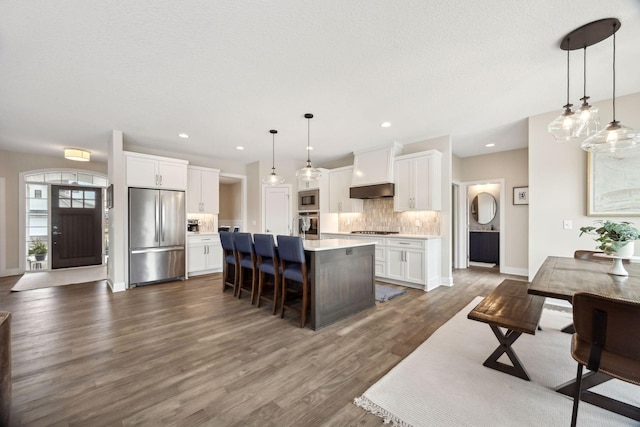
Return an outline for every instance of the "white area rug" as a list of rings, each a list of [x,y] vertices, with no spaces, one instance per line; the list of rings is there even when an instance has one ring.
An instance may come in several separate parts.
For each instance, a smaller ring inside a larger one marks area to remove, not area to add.
[[[81,267],[77,268],[39,272],[29,272],[24,274],[10,291],[21,291],[73,284],[91,282],[107,279],[107,274],[106,265],[99,266]]]
[[[403,426],[564,426],[570,425],[573,400],[556,392],[555,387],[576,377],[577,365],[570,356],[570,335],[559,330],[571,322],[571,314],[544,309],[541,323],[542,331],[538,331],[535,336],[524,334],[512,345],[533,380],[526,381],[481,365],[497,346],[498,342],[487,324],[467,319],[467,315],[483,298],[477,297],[361,396],[355,399],[355,404],[383,418],[386,423]],[[581,401],[578,416],[578,426],[638,426],[634,421]],[[612,380],[592,389],[635,405],[640,405],[640,387],[616,380]],[[504,354],[500,361],[510,363]]]

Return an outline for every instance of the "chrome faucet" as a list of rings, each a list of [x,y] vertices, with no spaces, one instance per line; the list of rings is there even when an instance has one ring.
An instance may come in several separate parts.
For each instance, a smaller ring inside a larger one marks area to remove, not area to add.
[[[293,225],[291,235],[294,235],[295,230],[300,230],[301,228],[302,234],[302,239],[305,240],[306,234],[306,230],[307,232],[310,228],[310,218],[306,216],[303,216],[298,214],[294,217],[293,221]],[[302,222],[302,227],[298,228],[301,220]]]

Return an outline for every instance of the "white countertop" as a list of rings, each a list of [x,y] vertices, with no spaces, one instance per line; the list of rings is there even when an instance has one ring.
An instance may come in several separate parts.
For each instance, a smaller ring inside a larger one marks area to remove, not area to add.
[[[326,233],[322,233],[320,234],[342,235],[352,237],[356,239],[363,238],[398,238],[407,239],[405,238],[426,240],[431,239],[441,239],[441,236],[433,235],[426,235],[404,234],[359,234],[347,232],[328,232]]]
[[[187,236],[212,236],[217,235],[220,233],[214,232],[187,232]]]
[[[470,230],[470,232],[475,232],[492,233],[499,233],[499,230]]]
[[[306,240],[303,242],[305,250],[310,251],[318,251],[349,248],[371,245],[374,245],[374,242],[365,240],[337,239],[322,239],[320,240]]]

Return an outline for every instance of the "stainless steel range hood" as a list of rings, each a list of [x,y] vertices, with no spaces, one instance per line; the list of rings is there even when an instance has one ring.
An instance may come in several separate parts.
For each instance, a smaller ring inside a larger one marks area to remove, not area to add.
[[[393,183],[382,183],[384,184],[369,185],[365,186],[351,187],[350,190],[350,198],[359,199],[374,199],[392,197],[394,196],[394,187],[395,187]]]

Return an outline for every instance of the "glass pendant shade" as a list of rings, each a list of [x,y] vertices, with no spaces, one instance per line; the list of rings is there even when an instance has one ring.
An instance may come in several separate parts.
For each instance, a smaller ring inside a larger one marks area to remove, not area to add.
[[[308,161],[306,166],[296,171],[296,177],[301,180],[307,182],[316,180],[320,178],[322,174],[320,170],[312,166]]]
[[[275,171],[275,134],[277,134],[277,130],[269,130],[272,135],[272,172],[268,175],[264,176],[261,183],[269,185],[277,185],[285,183],[285,178],[277,175]]]
[[[617,121],[611,121],[606,128],[581,143],[581,148],[586,151],[595,152],[615,152],[621,150],[640,148],[640,132],[622,125]]]
[[[322,172],[318,169],[313,167],[310,160],[310,119],[313,118],[313,114],[308,113],[303,116],[308,120],[308,132],[307,155],[307,161],[306,166],[296,171],[296,177],[304,182],[308,182],[318,180],[322,176]]]
[[[583,141],[581,147],[583,150],[591,152],[614,152],[622,150],[636,149],[640,148],[640,131],[622,125],[616,119],[616,99],[615,95],[616,81],[616,32],[620,25],[620,22],[613,22],[612,28],[613,44],[613,58],[612,62],[613,74],[612,102],[613,120],[608,124],[606,128]]]
[[[598,113],[598,108],[585,104],[575,114],[577,117],[576,125],[574,128],[574,136],[579,138],[582,137],[588,137],[596,134],[600,129],[600,121]]]
[[[572,104],[567,104],[562,114],[561,114],[548,125],[548,132],[552,134],[556,140],[563,142],[572,140],[576,138],[575,131],[577,122],[577,118],[571,109]]]

